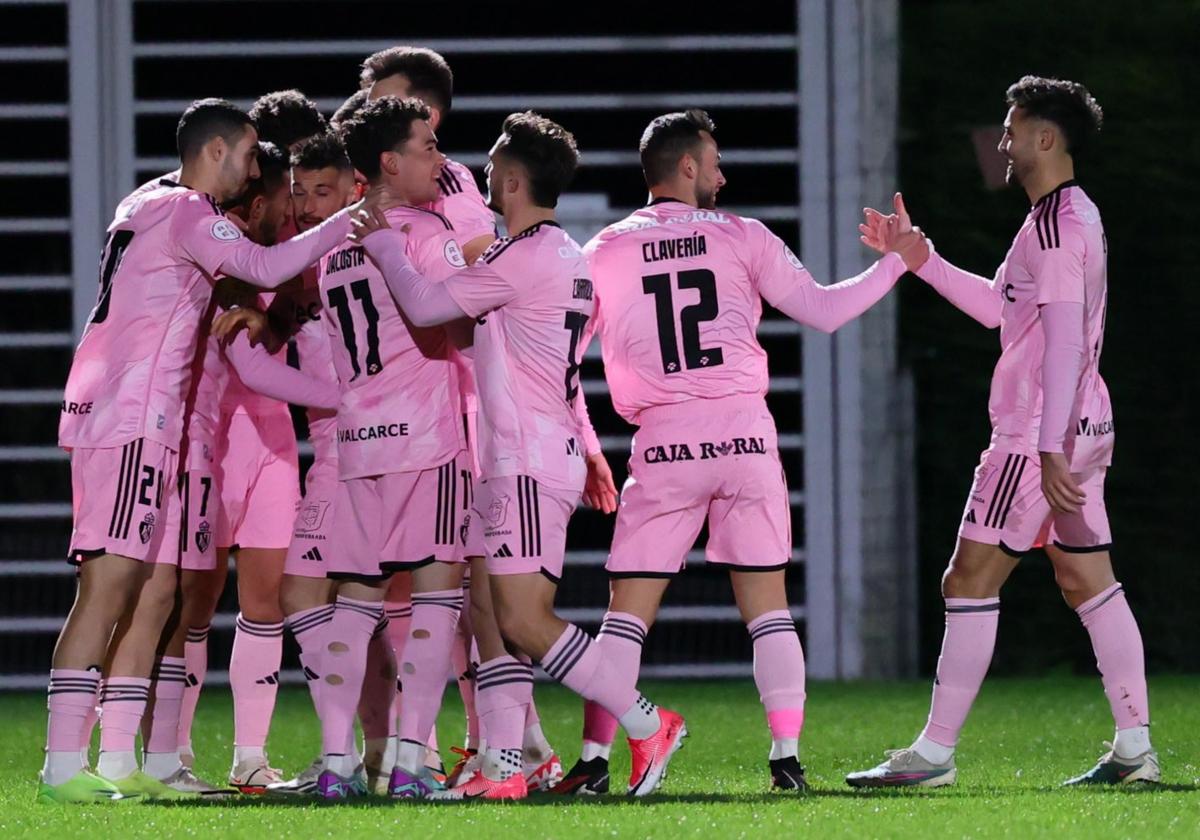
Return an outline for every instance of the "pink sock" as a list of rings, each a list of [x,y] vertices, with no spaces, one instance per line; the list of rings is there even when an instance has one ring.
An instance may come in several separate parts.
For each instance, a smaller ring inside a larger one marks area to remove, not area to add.
[[[234,746],[265,747],[276,700],[282,651],[283,622],[258,622],[247,620],[239,613],[236,620],[235,638],[230,661],[230,683],[234,704]]]
[[[99,722],[100,711],[99,706],[99,695],[103,692],[104,679],[101,677],[95,699],[84,720],[81,734],[80,747],[82,751],[90,752],[94,734]]]
[[[959,733],[986,674],[992,658],[998,625],[1000,603],[998,598],[973,599],[961,598],[945,598],[946,612],[944,637],[935,680],[929,718],[922,734],[931,741],[949,747],[955,747]]]
[[[191,752],[191,732],[199,697],[207,671],[209,624],[202,627],[188,629],[184,657],[186,669],[186,684],[181,705],[178,734],[178,746]]]
[[[753,644],[754,657],[753,674],[767,716],[768,726],[774,739],[794,739],[799,737],[803,721],[805,698],[805,665],[803,653],[791,614],[787,609],[764,613],[746,625]]]
[[[399,661],[399,678],[402,688],[399,739],[423,743],[427,742],[440,707],[445,687],[451,650],[463,600],[461,589],[412,594],[413,613],[409,636]]]
[[[1138,626],[1119,583],[1114,584],[1075,609],[1091,638],[1103,684],[1117,728],[1122,729],[1149,725],[1148,695],[1145,675],[1143,643]]]
[[[334,613],[334,604],[327,604],[295,612],[285,617],[285,625],[292,633],[300,649],[299,658],[315,709],[320,710],[317,694],[322,683],[320,676],[322,672],[321,657],[323,650],[322,638]]]
[[[396,719],[392,715],[396,691],[396,664],[390,641],[387,637],[387,617],[382,615],[368,646],[367,664],[358,711],[364,737],[368,739],[380,739],[397,735]]]
[[[476,683],[484,729],[487,733],[487,749],[509,749],[522,750],[527,708],[532,702],[533,682],[532,665],[520,662],[512,656],[501,656],[483,663],[479,667]]]
[[[138,731],[149,697],[150,680],[146,678],[126,677],[108,677],[100,700],[101,714],[101,752],[133,752]]]
[[[603,651],[587,634],[575,625],[568,624],[563,632],[543,658],[541,664],[546,673],[587,700],[592,700],[618,718],[633,707],[640,695],[635,687],[629,685]]]
[[[46,749],[55,752],[78,751],[86,745],[83,736],[86,720],[96,706],[100,680],[98,671],[66,669],[51,669],[47,694],[48,721]]]
[[[353,736],[353,724],[365,674],[368,646],[382,614],[382,604],[338,596],[336,607],[323,639],[325,647],[321,659],[323,667],[321,688],[318,694],[323,708],[318,710],[321,719],[323,752],[328,755],[343,755]]]
[[[610,659],[627,684],[636,686],[647,628],[644,622],[638,617],[629,613],[608,611],[605,615],[596,642]],[[618,720],[594,701],[584,703],[583,740],[602,745],[612,745],[618,726]]]
[[[476,701],[476,672],[477,664],[471,659],[472,643],[472,636],[467,616],[469,595],[468,590],[464,588],[464,604],[451,652],[451,666],[464,707],[466,718],[466,735],[467,747],[471,749],[477,748],[479,737],[479,722]]]
[[[164,657],[157,659],[152,673],[153,703],[149,718],[148,732],[143,733],[144,753],[177,753],[180,712],[186,685],[186,669],[184,657]]]

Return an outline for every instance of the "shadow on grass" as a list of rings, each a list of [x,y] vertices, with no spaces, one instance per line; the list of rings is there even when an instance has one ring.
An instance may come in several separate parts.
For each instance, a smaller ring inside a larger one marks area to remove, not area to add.
[[[1133,796],[1158,793],[1190,793],[1200,791],[1200,785],[1181,783],[1159,783],[1108,787],[1065,788],[1060,787],[968,789],[884,788],[810,788],[806,793],[660,793],[638,799],[617,795],[598,797],[560,797],[542,794],[532,796],[518,803],[497,803],[476,801],[439,802],[415,800],[395,800],[372,796],[339,801],[325,801],[313,798],[257,797],[242,796],[191,801],[154,801],[141,804],[170,809],[216,809],[297,808],[301,809],[407,807],[434,809],[441,807],[495,807],[499,804],[510,804],[520,807],[570,807],[603,808],[649,806],[660,804],[729,804],[768,805],[826,799],[977,799],[983,797],[1013,797],[1054,793],[1063,796],[1097,793],[1114,796]]]

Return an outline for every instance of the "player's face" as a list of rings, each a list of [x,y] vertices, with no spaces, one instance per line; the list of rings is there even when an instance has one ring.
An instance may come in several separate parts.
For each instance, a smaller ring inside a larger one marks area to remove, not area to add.
[[[317,170],[292,167],[291,200],[297,227],[302,232],[316,226],[345,207],[349,202],[354,186],[352,175],[335,167],[325,167]]]
[[[279,232],[286,221],[291,211],[288,183],[285,179],[269,194],[263,198],[262,214],[258,224],[258,237],[255,241],[263,245],[269,246],[275,244],[279,238]]]
[[[489,162],[485,168],[485,177],[487,181],[488,192],[486,198],[486,205],[494,212],[503,215],[504,184],[510,173],[511,165],[502,154],[497,153],[505,139],[503,135],[494,145],[489,154]]]
[[[427,121],[419,120],[413,123],[409,139],[394,153],[396,164],[396,173],[393,183],[412,204],[427,204],[437,199],[439,192],[437,180],[441,173],[446,158],[438,150],[436,136]]]
[[[1036,167],[1037,159],[1037,138],[1038,132],[1036,122],[1023,113],[1017,106],[1012,106],[1007,113],[1004,123],[1004,132],[997,149],[1007,158],[1006,183],[1020,185]]]
[[[695,178],[696,198],[697,206],[702,209],[715,209],[718,192],[726,183],[720,168],[720,156],[718,147],[713,137],[707,132],[701,132],[702,142],[699,156],[695,162],[697,169]]]
[[[220,202],[229,201],[238,197],[244,192],[248,181],[260,178],[260,173],[257,161],[258,149],[258,137],[255,128],[247,126],[243,131],[239,139],[231,145],[226,144],[224,156],[221,161],[219,181],[222,195],[215,196]]]

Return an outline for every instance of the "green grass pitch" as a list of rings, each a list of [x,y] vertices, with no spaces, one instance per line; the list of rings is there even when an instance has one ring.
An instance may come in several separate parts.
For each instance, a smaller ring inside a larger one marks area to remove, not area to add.
[[[129,804],[70,808],[34,805],[33,798],[43,742],[44,697],[35,695],[0,696],[0,840],[21,837],[243,837],[267,840],[283,837],[534,838],[661,837],[963,838],[1008,837],[1200,837],[1200,677],[1161,677],[1151,680],[1154,738],[1164,770],[1164,784],[1148,790],[1060,790],[1061,780],[1089,768],[1111,731],[1108,708],[1097,679],[1055,676],[1042,679],[994,680],[986,684],[959,746],[959,784],[949,789],[860,792],[845,787],[843,774],[878,762],[885,748],[905,746],[925,720],[928,683],[811,685],[802,753],[812,791],[803,797],[767,794],[766,753],[770,742],[751,681],[648,684],[648,694],[686,714],[691,733],[659,795],[633,803],[621,797],[564,801],[542,796],[510,805],[393,802],[372,798],[347,805],[277,802],[258,798],[194,805]],[[281,690],[270,747],[273,764],[291,772],[307,765],[319,747],[319,738],[304,689]],[[199,771],[213,781],[229,769],[231,709],[227,690],[213,689],[203,697],[195,731]],[[578,700],[558,686],[539,686],[537,694],[545,730],[568,763],[577,755],[581,715]],[[451,686],[438,730],[444,750],[461,736],[459,701]],[[627,750],[614,749],[613,778],[621,790],[628,773]]]

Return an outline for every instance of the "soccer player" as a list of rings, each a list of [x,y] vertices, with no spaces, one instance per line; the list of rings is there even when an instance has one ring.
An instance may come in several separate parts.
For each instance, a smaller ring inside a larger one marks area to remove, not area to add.
[[[504,637],[526,656],[538,659],[549,675],[616,714],[630,736],[634,762],[629,794],[642,796],[656,789],[687,731],[682,716],[652,704],[618,674],[616,665],[583,631],[556,616],[552,605],[564,562],[567,523],[584,487],[588,468],[584,455],[599,452],[595,440],[585,440],[578,375],[587,326],[594,311],[593,287],[583,253],[554,220],[557,199],[574,174],[579,156],[571,133],[532,112],[509,115],[489,158],[489,204],[500,210],[512,235],[495,242],[475,265],[438,283],[423,277],[405,255],[406,238],[379,213],[360,218],[356,235],[381,269],[407,318],[421,327],[455,322],[465,317],[478,319],[474,336],[479,394],[481,479],[472,510],[482,521],[495,613]],[[532,692],[531,664],[508,655],[489,656],[482,637],[478,682],[488,744],[482,772],[443,795],[449,798],[519,799],[527,795],[521,760],[523,713]]]
[[[430,108],[430,124],[436,134],[450,110],[453,96],[453,72],[443,57],[432,49],[410,46],[397,46],[378,51],[364,60],[359,81],[371,100],[387,95],[419,98]],[[468,528],[471,544],[462,547],[470,565],[464,579],[465,608],[460,619],[459,634],[452,650],[454,672],[467,715],[466,752],[448,776],[454,782],[465,772],[471,773],[479,745],[479,721],[475,705],[474,667],[471,663],[471,619],[490,601],[484,592],[481,604],[470,599],[472,583],[481,592],[488,587],[481,538],[477,529]],[[471,265],[496,238],[495,217],[485,203],[469,168],[447,157],[438,180],[439,195],[426,206],[449,219],[463,248],[465,262]],[[540,786],[561,776],[561,767],[538,727],[530,733],[538,736],[529,743],[529,776],[536,777]],[[472,472],[476,472],[475,443],[476,398],[471,360],[466,355],[457,354],[463,391],[463,411],[468,433],[468,447],[471,452]],[[395,576],[389,589],[386,607],[394,640],[405,639],[412,608],[402,587],[407,583],[402,575]],[[484,615],[481,619],[494,627],[494,618]],[[467,506],[470,492],[463,492],[463,503]]]
[[[1099,367],[1107,304],[1106,241],[1098,209],[1075,180],[1075,159],[1101,127],[1102,110],[1083,84],[1026,75],[1006,91],[1008,109],[999,150],[1008,160],[1008,181],[1024,190],[1032,206],[993,280],[958,269],[933,251],[916,273],[956,306],[988,328],[1000,327],[1001,354],[993,375],[989,407],[993,433],[974,475],[953,555],[941,583],[946,606],[944,635],[927,725],[910,748],[894,751],[879,766],[846,776],[850,786],[951,785],[956,779],[954,747],[992,658],[998,624],[1000,589],[1022,556],[1037,545],[1045,548],[1066,603],[1077,612],[1090,637],[1117,730],[1112,747],[1091,770],[1066,784],[1122,784],[1160,779],[1159,763],[1148,736],[1150,723],[1141,634],[1112,568],[1104,483],[1114,444],[1112,407]],[[879,227],[890,220],[911,226],[899,194],[892,217],[868,210],[863,241],[877,249]]]
[[[175,551],[164,550],[163,501],[170,503],[184,421],[184,405],[201,318],[208,305],[213,277],[230,273],[263,287],[272,287],[294,275],[346,236],[348,223],[343,215],[286,244],[266,249],[251,242],[220,212],[219,203],[235,198],[257,174],[257,135],[246,113],[223,99],[193,102],[178,122],[177,143],[182,165],[180,182],[163,179],[156,188],[133,194],[119,205],[102,255],[98,301],[76,351],[62,405],[58,442],[71,451],[74,518],[69,557],[81,566],[76,601],[56,644],[49,684],[47,751],[37,798],[53,802],[97,801],[121,794],[166,795],[169,789],[139,771],[133,751],[135,734],[145,708],[156,646],[175,599]],[[135,606],[144,616],[131,624],[107,667],[98,774],[84,769],[80,747],[83,727],[96,698],[101,666],[118,620]]]
[[[332,800],[365,793],[362,769],[351,749],[353,720],[360,697],[369,642],[380,621],[387,576],[396,571],[412,571],[414,596],[411,628],[399,660],[404,684],[397,761],[389,784],[394,797],[420,796],[435,786],[424,770],[425,742],[437,714],[448,671],[449,653],[461,607],[462,564],[456,545],[465,444],[458,401],[459,383],[446,330],[411,327],[397,308],[382,277],[358,243],[333,249],[320,262],[319,285],[342,395],[337,417],[339,487],[333,508],[334,530],[325,557],[327,575],[337,582],[335,609],[321,636],[317,656],[305,662],[322,681],[315,695],[322,726],[323,769],[318,780],[318,795]],[[442,161],[426,108],[420,101],[386,97],[366,105],[341,123],[340,130],[352,164],[375,186],[384,187],[404,204],[388,211],[389,218],[414,230],[409,242],[418,265],[434,276],[444,276],[465,265],[451,226],[440,214],[417,207],[435,198]]]
[[[228,674],[234,703],[234,750],[228,782],[244,793],[263,793],[267,785],[283,780],[269,764],[265,748],[275,703],[282,652],[283,616],[279,593],[296,507],[300,498],[297,443],[288,404],[253,392],[234,375],[223,393],[218,457],[222,474],[220,498],[221,516],[217,539],[219,566],[226,569],[230,553],[237,557],[238,614]],[[295,89],[264,94],[248,112],[261,136],[284,151],[285,172],[288,151],[308,136],[326,131],[326,122],[314,103]],[[296,232],[289,212],[279,217],[287,220],[273,231],[260,231],[285,240]],[[290,209],[288,189],[271,193],[280,208]]]
[[[612,597],[597,640],[625,686],[635,684],[643,643],[668,586],[707,520],[707,562],[729,571],[734,596],[754,646],[754,674],[772,738],[768,764],[774,788],[803,791],[806,778],[797,758],[805,695],[803,654],[787,602],[785,576],[791,553],[790,514],[775,425],[765,401],[768,382],[767,358],[756,337],[763,299],[798,322],[829,333],[863,312],[887,293],[906,269],[900,256],[890,254],[857,277],[832,286],[820,286],[784,243],[760,222],[717,209],[717,195],[725,184],[712,119],[702,110],[666,114],[651,121],[640,139],[640,155],[650,204],[602,231],[584,247],[597,294],[596,324],[614,407],[637,429],[608,562]],[[585,707],[584,751],[557,791],[566,794],[596,794],[607,790],[609,750],[617,722],[596,703]]]

